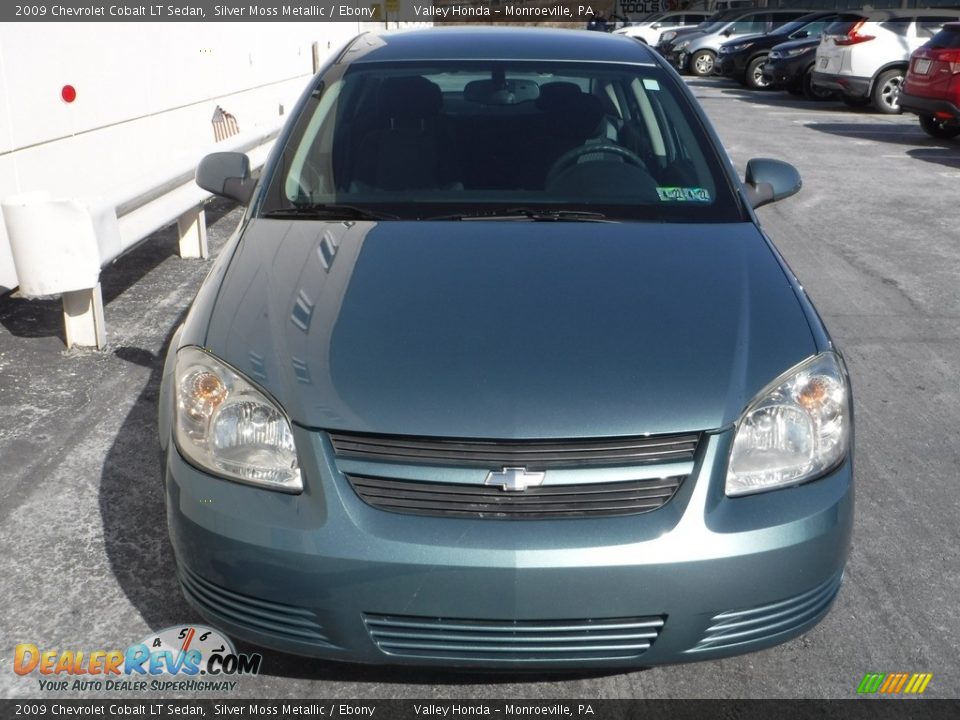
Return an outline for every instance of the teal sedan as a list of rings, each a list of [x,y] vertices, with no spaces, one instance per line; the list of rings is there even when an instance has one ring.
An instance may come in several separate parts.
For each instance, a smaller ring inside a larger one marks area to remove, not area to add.
[[[645,46],[621,35],[540,29],[450,28],[359,36],[334,56],[307,87],[260,176],[253,178],[245,155],[221,152],[204,158],[196,174],[201,187],[246,205],[244,219],[214,265],[167,354],[159,406],[168,524],[183,593],[200,617],[229,635],[290,653],[352,662],[506,669],[624,668],[709,659],[768,647],[802,634],[825,616],[839,590],[850,542],[853,507],[853,402],[844,361],[802,288],[758,223],[754,209],[799,191],[800,175],[784,162],[755,158],[740,179],[701,108],[673,69]]]

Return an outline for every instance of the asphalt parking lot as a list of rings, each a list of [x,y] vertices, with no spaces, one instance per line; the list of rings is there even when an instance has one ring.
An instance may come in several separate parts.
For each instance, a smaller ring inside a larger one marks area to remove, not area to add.
[[[805,182],[800,195],[760,211],[762,222],[812,297],[849,363],[855,392],[857,506],[855,535],[844,587],[830,615],[809,634],[775,649],[726,660],[624,673],[557,676],[458,674],[345,666],[265,652],[261,675],[242,679],[231,697],[324,698],[503,698],[852,697],[865,672],[932,672],[927,696],[960,698],[960,493],[960,291],[960,142],[928,139],[913,116],[881,116],[833,102],[811,103],[780,93],[754,93],[724,80],[690,81],[741,172],[750,157],[775,157],[796,164]],[[0,591],[6,605],[0,616],[0,693],[4,697],[40,697],[36,676],[21,678],[12,671],[13,647],[31,642],[45,649],[110,650],[126,646],[163,627],[200,621],[178,592],[167,538],[156,446],[156,400],[164,349],[211,262],[178,259],[174,232],[168,229],[123,258],[102,274],[109,346],[105,352],[64,351],[59,302],[0,298]],[[209,210],[211,248],[218,250],[238,221],[239,212],[216,202]]]

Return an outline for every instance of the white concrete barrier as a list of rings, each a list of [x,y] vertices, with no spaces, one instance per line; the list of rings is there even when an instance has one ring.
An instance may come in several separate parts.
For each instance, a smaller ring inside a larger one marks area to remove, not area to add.
[[[195,184],[195,168],[202,155],[186,163],[157,167],[148,174],[126,184],[111,196],[90,198],[56,198],[47,193],[26,193],[10,196],[0,202],[15,265],[20,294],[28,298],[61,294],[63,298],[66,346],[93,346],[102,349],[106,341],[99,273],[102,268],[158,230],[174,222],[178,226],[180,257],[206,258],[208,254],[203,202],[211,196]],[[210,151],[235,151],[248,153],[252,168],[262,166],[280,129],[279,121],[275,127],[233,136],[211,147]]]

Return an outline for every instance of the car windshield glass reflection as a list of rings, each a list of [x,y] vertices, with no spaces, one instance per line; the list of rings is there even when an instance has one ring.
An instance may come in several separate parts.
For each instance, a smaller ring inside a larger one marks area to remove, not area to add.
[[[427,219],[518,209],[527,218],[556,217],[556,210],[598,212],[609,218],[707,222],[742,221],[741,211],[696,114],[673,80],[658,67],[599,64],[506,62],[487,63],[444,62],[427,65],[360,63],[310,96],[309,105],[291,134],[260,211],[260,215],[309,218],[312,214],[299,209],[349,207],[351,217],[380,215],[379,219]]]

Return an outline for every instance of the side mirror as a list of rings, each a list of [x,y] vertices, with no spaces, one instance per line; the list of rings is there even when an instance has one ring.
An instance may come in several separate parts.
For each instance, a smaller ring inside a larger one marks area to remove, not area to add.
[[[199,163],[196,173],[196,183],[202,188],[216,195],[234,200],[244,205],[248,204],[252,196],[256,182],[250,175],[250,162],[246,154],[234,152],[219,152],[207,155]]]
[[[803,39],[809,37],[809,31],[801,29],[792,34],[790,37],[795,40]]]
[[[662,25],[658,22],[657,22],[652,25],[651,24],[651,29],[659,29],[661,26]]]
[[[788,163],[778,160],[762,158],[756,158],[749,161],[746,168],[745,181],[748,198],[754,208],[780,200],[795,194],[802,188],[802,181],[799,173],[796,168]]]
[[[728,37],[732,34],[733,31],[732,28],[728,28],[721,33],[723,36]]]

